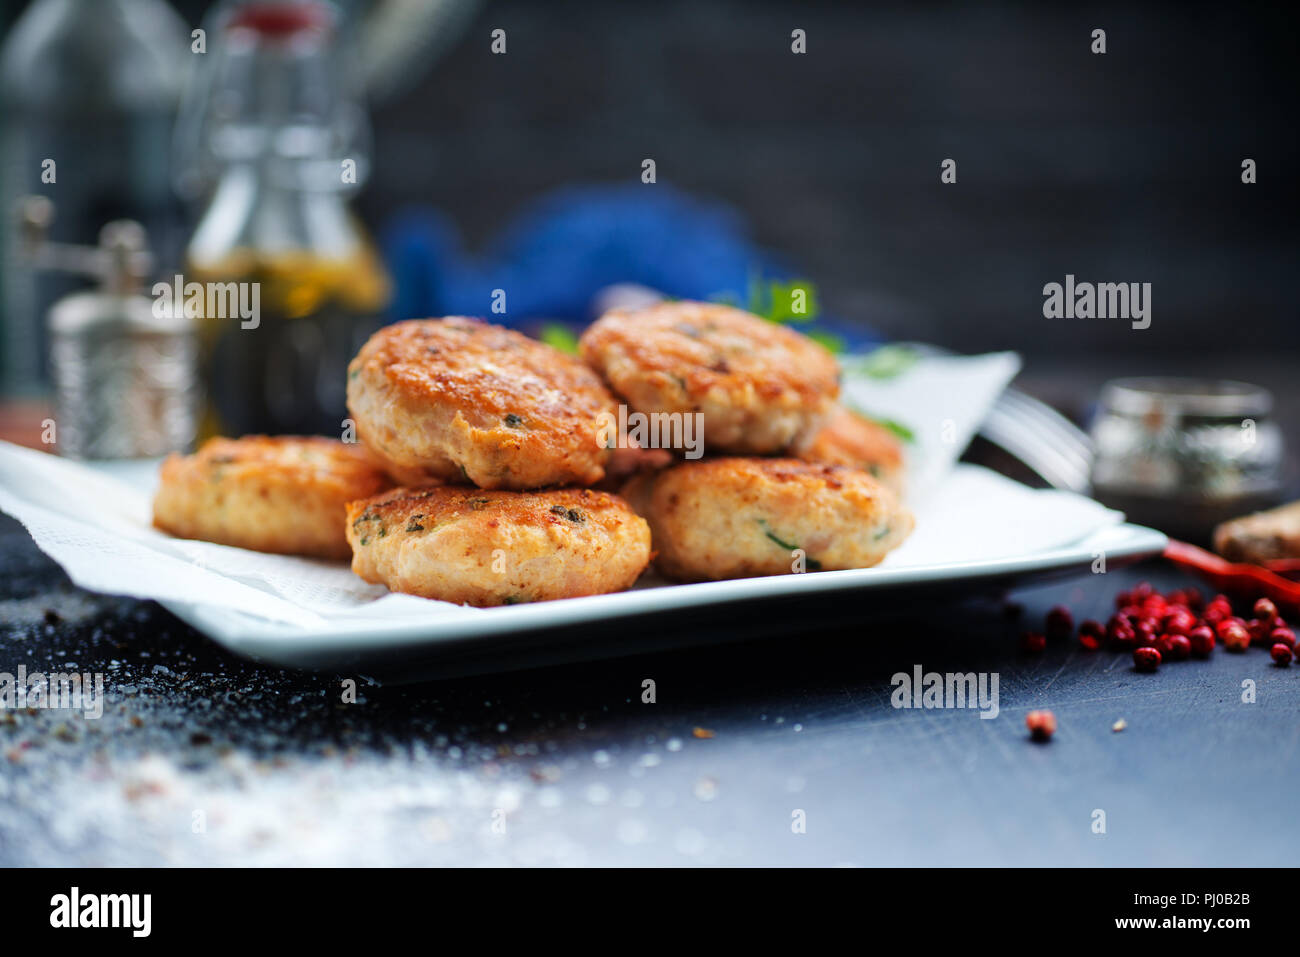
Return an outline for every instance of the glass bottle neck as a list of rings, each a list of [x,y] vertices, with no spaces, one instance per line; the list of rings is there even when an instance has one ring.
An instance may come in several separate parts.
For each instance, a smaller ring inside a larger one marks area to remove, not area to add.
[[[248,250],[263,254],[302,252],[324,260],[342,260],[354,255],[366,239],[346,203],[347,194],[341,190],[309,189],[302,185],[308,179],[287,175],[289,164],[282,159],[232,163],[223,173],[191,240],[186,259],[194,263],[217,263],[227,258],[236,250]]]

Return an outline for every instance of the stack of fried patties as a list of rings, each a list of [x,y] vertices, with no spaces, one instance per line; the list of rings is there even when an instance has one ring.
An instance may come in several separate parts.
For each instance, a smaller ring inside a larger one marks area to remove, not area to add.
[[[463,317],[407,321],[387,327],[370,338],[348,369],[348,405],[361,442],[401,488],[348,503],[346,533],[356,574],[397,591],[480,607],[607,593],[631,587],[653,558],[660,573],[678,581],[695,581],[869,567],[909,535],[914,520],[897,495],[902,453],[889,431],[838,406],[838,366],[831,353],[807,337],[731,307],[672,301],[641,310],[608,312],[584,333],[577,358],[513,331]],[[659,424],[653,435],[694,439],[689,448],[641,449],[628,421]]]

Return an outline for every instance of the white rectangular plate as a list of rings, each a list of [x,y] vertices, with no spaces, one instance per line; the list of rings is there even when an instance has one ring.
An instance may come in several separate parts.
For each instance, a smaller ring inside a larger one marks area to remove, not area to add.
[[[1160,554],[1168,540],[1161,532],[1124,522],[1106,527],[1073,544],[1027,555],[909,567],[852,570],[658,587],[654,582],[625,593],[484,610],[461,616],[420,621],[337,621],[315,628],[281,624],[223,608],[164,601],[173,613],[232,652],[279,666],[364,673],[389,683],[618,655],[740,637],[723,627],[745,615],[749,635],[807,626],[810,612],[820,617],[835,598],[852,601],[862,617],[896,608],[919,597],[931,602],[939,594],[958,595],[992,591],[1037,580],[1090,573],[1101,554],[1109,569]]]
[[[826,626],[836,617],[850,622],[936,595],[984,592],[1043,577],[1088,573],[1101,554],[1109,567],[1160,553],[1166,542],[1159,532],[1123,523],[1121,515],[1077,494],[1028,488],[985,469],[954,463],[987,410],[1019,367],[1014,353],[969,357],[923,357],[902,374],[884,381],[856,372],[855,360],[845,361],[845,400],[868,412],[905,422],[915,436],[908,448],[908,501],[918,520],[912,536],[875,568],[673,586],[647,575],[632,592],[492,609],[476,609],[390,593],[363,582],[342,563],[327,563],[169,537],[151,526],[151,501],[157,478],[157,461],[88,465],[0,442],[0,508],[16,516],[75,583],[90,590],[154,599],[231,651],[279,666],[351,672],[393,682],[627,653]]]

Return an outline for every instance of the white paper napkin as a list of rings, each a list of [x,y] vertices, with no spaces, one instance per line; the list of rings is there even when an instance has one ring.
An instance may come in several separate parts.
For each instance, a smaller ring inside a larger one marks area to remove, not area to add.
[[[0,509],[19,519],[45,553],[61,565],[76,584],[91,591],[226,608],[309,629],[329,620],[432,620],[492,612],[392,593],[362,581],[344,564],[248,551],[217,544],[173,538],[151,527],[151,500],[156,481],[156,465],[137,468],[92,466],[0,442]],[[923,359],[895,379],[871,380],[849,376],[844,399],[866,412],[900,421],[916,435],[909,452],[909,500],[917,514],[917,531],[884,563],[890,568],[972,561],[1033,553],[1073,542],[1123,517],[1079,495],[1033,490],[984,469],[953,465],[987,411],[1019,367],[1015,354]]]
[[[974,356],[944,356],[924,357],[895,378],[879,379],[845,373],[841,398],[844,403],[871,417],[893,420],[913,433],[907,449],[907,499],[914,507],[924,502],[942,484],[998,398],[1019,371],[1020,357],[1011,351]],[[855,364],[851,358],[844,362],[846,370],[852,370]]]

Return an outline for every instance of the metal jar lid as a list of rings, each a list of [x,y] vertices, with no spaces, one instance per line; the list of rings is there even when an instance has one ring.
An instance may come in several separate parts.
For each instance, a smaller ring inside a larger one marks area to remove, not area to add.
[[[1265,418],[1272,412],[1273,397],[1266,389],[1246,383],[1230,380],[1209,380],[1173,377],[1136,377],[1113,380],[1104,386],[1101,395],[1102,406],[1113,412],[1140,418],[1153,416],[1228,421]]]

